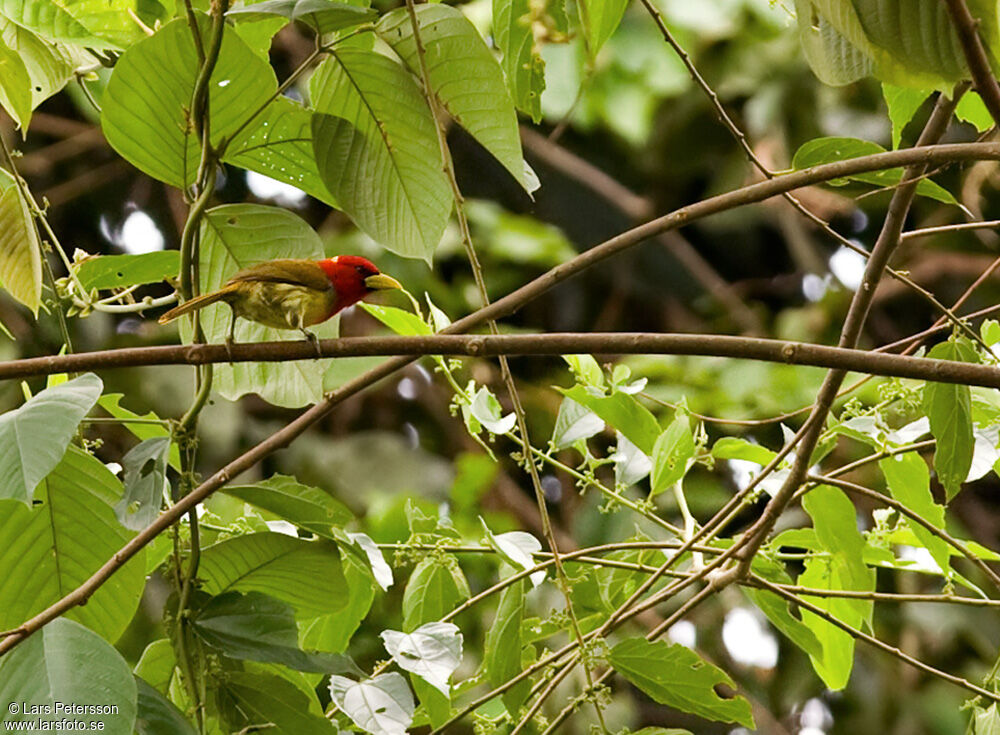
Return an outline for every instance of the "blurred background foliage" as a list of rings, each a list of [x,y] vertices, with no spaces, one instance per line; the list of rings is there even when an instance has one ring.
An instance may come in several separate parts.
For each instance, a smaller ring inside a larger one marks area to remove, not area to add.
[[[449,140],[492,297],[500,296],[570,256],[627,229],[635,221],[744,184],[755,177],[745,155],[640,5],[635,2],[593,65],[583,64],[580,39],[545,45],[546,81],[541,121],[525,139],[526,154],[543,183],[533,202],[469,136],[454,128]],[[557,287],[503,323],[506,330],[746,333],[823,343],[834,342],[862,261],[830,240],[779,199],[698,222],[681,233],[743,305],[737,314],[660,239],[649,242]],[[496,445],[499,466],[490,461],[448,409],[451,393],[425,360],[347,401],[305,436],[237,480],[245,484],[282,472],[333,493],[363,519],[365,531],[381,544],[406,541],[408,502],[434,517],[445,508],[464,538],[479,538],[481,514],[493,531],[540,528],[530,489],[502,439]],[[785,170],[799,144],[822,135],[848,135],[890,146],[889,124],[879,84],[871,79],[836,89],[819,84],[804,61],[789,7],[769,0],[656,0],[669,26],[767,165]],[[851,684],[837,695],[825,692],[803,653],[778,637],[733,589],[698,611],[674,632],[724,668],[778,721],[757,717],[763,733],[954,733],[964,728],[963,693],[860,646]],[[48,200],[50,221],[67,247],[95,254],[175,249],[186,210],[178,193],[134,170],[107,147],[80,86],[72,86],[40,107],[23,143],[9,126],[1,132],[24,153],[17,163],[34,191]],[[647,380],[648,405],[662,417],[683,399],[692,412],[727,418],[764,419],[809,405],[823,375],[820,370],[709,358],[636,357],[622,361]],[[318,230],[329,254],[359,252],[455,318],[476,309],[479,300],[456,231],[448,231],[431,267],[387,253],[355,230],[346,217],[284,185],[229,167],[219,179],[219,201],[268,203],[291,208]],[[903,605],[879,608],[875,633],[928,662],[977,681],[985,674],[1000,641],[1000,622],[989,609]],[[952,302],[992,259],[998,242],[990,231],[908,242],[895,263],[946,304]],[[235,403],[213,399],[202,415],[199,461],[205,475],[279,428],[296,413],[248,396]],[[576,546],[623,539],[635,533],[634,516],[606,511],[595,492],[579,493],[571,477],[549,473],[543,479],[561,540]],[[192,371],[184,366],[113,370],[103,374],[108,391],[125,393],[129,410],[172,416],[191,401]],[[802,191],[802,198],[841,233],[871,246],[889,195],[846,186]],[[176,342],[177,334],[152,319],[97,313],[69,321],[74,351]],[[571,384],[561,359],[513,359],[536,444],[550,436],[560,397],[550,386]],[[925,328],[936,318],[924,301],[892,282],[878,291],[864,345],[888,343]],[[0,339],[0,358],[53,354],[63,342],[51,312],[34,320],[3,293],[0,318],[16,339]],[[1000,540],[996,477],[989,476],[958,496],[952,507],[968,536],[994,548]],[[629,696],[619,685],[607,717],[617,725],[668,724],[707,733],[731,732],[731,726],[704,723]],[[936,177],[976,214],[989,213],[995,202],[996,163],[946,170]],[[377,632],[398,627],[403,585],[398,583],[364,621],[351,652],[364,668],[383,655]],[[740,478],[729,467],[693,471],[687,493],[696,517],[705,518],[731,496]],[[118,646],[132,662],[155,637],[164,599],[151,584],[140,613]],[[220,493],[207,504],[208,535],[264,524],[264,516],[246,516],[244,504]],[[281,79],[308,54],[311,42],[290,24],[276,36],[270,58]],[[710,437],[735,433],[776,448],[782,439],[778,423],[749,427],[709,423]],[[957,208],[918,198],[909,225],[924,226],[960,220]],[[118,458],[135,442],[120,426],[98,425],[99,457]],[[488,360],[465,360],[459,370],[503,395],[496,364]],[[471,554],[461,561],[474,592],[492,583],[493,565]],[[344,335],[373,334],[381,327],[361,309],[342,316]],[[965,307],[971,311],[997,303],[1000,293],[994,281],[980,288]],[[487,0],[473,0],[462,8],[488,36],[490,10]],[[879,578],[886,590],[919,591],[917,581],[884,571]],[[561,606],[554,586],[532,603],[540,617]],[[482,636],[483,615],[457,620],[468,640]],[[22,388],[9,382],[0,387],[3,408],[18,404]],[[594,166],[633,194],[627,198],[587,173]],[[971,125],[954,124],[948,140],[975,140]],[[909,144],[930,109],[926,103],[902,137]],[[337,365],[349,375],[378,361],[358,359]],[[858,393],[862,401],[878,401],[878,380]],[[571,728],[586,733],[590,713],[581,710]],[[86,82],[90,94],[100,101],[101,80]],[[849,443],[838,449],[837,461],[853,459]],[[553,162],[553,150],[570,153],[569,164]],[[559,457],[572,466],[580,457],[567,449]],[[657,498],[670,516],[670,493]],[[613,447],[613,434],[597,440]]]

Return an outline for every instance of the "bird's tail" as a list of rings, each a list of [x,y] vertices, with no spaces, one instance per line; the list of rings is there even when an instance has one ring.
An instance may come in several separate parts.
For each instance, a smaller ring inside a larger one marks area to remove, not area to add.
[[[238,284],[229,284],[218,290],[195,297],[161,315],[157,321],[161,324],[165,324],[174,320],[183,315],[200,309],[222,300],[230,293],[238,288]]]

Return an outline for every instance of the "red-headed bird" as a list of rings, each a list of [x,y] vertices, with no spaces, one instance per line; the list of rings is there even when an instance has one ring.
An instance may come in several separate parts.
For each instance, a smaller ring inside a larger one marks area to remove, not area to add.
[[[218,290],[195,297],[160,316],[158,322],[164,324],[181,316],[220,301],[229,305],[232,313],[226,344],[233,344],[236,318],[240,317],[274,328],[299,330],[318,347],[317,337],[305,328],[322,322],[375,291],[402,288],[398,281],[382,273],[368,260],[360,256],[342,255],[318,261],[299,259],[276,259],[241,270]]]

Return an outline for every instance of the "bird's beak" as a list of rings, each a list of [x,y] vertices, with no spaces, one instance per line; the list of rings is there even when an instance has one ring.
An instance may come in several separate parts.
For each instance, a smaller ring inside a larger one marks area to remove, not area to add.
[[[364,283],[367,289],[372,290],[403,289],[402,285],[395,279],[387,275],[379,273],[366,277]]]

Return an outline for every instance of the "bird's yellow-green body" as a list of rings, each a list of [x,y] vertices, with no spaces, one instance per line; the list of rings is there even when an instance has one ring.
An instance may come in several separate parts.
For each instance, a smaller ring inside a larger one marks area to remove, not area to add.
[[[320,261],[296,259],[281,259],[270,261],[241,270],[218,290],[195,297],[163,314],[158,321],[163,324],[217,302],[225,302],[231,307],[232,315],[227,343],[232,343],[236,318],[240,317],[273,328],[302,330],[311,341],[317,340],[305,327],[325,321],[344,308],[377,290],[402,288],[398,282],[382,273],[370,262],[357,256],[338,256]]]

